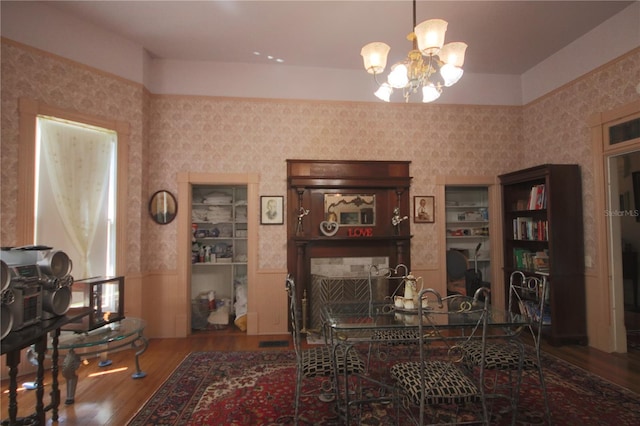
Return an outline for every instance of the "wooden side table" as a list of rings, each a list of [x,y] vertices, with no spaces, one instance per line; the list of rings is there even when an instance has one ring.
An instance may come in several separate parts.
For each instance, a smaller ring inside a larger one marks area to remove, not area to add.
[[[10,332],[0,343],[1,354],[7,354],[7,365],[9,369],[9,394],[8,419],[2,421],[2,425],[33,424],[45,425],[45,412],[51,410],[53,422],[58,422],[58,409],[60,398],[58,379],[58,346],[61,327],[82,317],[89,314],[90,309],[76,312],[70,316],[62,316],[42,321],[20,330]],[[21,350],[33,346],[37,355],[38,365],[36,383],[36,412],[26,418],[17,419],[18,406],[17,401],[17,376]],[[48,334],[52,332],[52,339],[50,347],[51,351],[52,366],[51,370],[52,378],[51,403],[45,407],[43,402],[44,388],[44,360],[48,345]]]

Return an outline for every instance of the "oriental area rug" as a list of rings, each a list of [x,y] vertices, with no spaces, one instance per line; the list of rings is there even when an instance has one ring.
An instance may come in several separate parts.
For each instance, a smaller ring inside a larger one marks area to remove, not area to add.
[[[293,424],[295,385],[295,353],[290,350],[252,352],[196,352],[189,354],[130,421],[128,426],[155,425],[252,425],[276,425]],[[640,425],[640,396],[553,356],[543,354],[547,387],[554,425]],[[536,380],[529,378],[524,380],[517,423],[523,425],[544,424],[542,395]],[[334,403],[321,401],[316,395],[301,398],[299,424],[325,425],[338,424]],[[357,425],[405,425],[412,424],[402,410],[397,419],[392,404],[380,404],[363,408]],[[511,415],[494,408],[491,419],[491,425],[510,425]]]

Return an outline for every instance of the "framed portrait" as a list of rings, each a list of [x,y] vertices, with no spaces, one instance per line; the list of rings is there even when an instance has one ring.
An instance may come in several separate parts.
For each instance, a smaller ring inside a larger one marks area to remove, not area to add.
[[[414,196],[414,223],[434,223],[434,215],[435,211],[434,207],[435,201],[435,196]]]
[[[261,196],[260,199],[260,212],[261,224],[266,225],[279,225],[284,223],[284,210],[283,206],[284,196]]]
[[[167,224],[171,222],[175,219],[177,212],[177,203],[175,198],[171,192],[165,190],[161,190],[156,192],[151,196],[148,207],[149,214],[156,223],[161,224]]]

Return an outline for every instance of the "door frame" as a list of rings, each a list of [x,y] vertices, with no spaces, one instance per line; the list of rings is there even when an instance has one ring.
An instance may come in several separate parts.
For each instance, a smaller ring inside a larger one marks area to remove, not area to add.
[[[488,187],[489,218],[489,229],[491,275],[490,279],[492,296],[491,302],[496,306],[506,306],[503,267],[502,217],[502,209],[500,185],[497,176],[436,176],[436,220],[438,228],[438,244],[439,250],[438,257],[440,265],[446,265],[446,253],[447,249],[446,234],[445,186],[467,186]],[[446,267],[440,267],[440,287],[446,295],[447,284]]]
[[[640,116],[640,101],[635,101],[613,110],[592,115],[588,122],[591,132],[593,162],[594,192],[594,211],[603,213],[594,215],[596,234],[596,258],[594,264],[588,258],[586,263],[587,293],[587,311],[589,315],[588,332],[590,345],[607,352],[627,352],[626,333],[624,322],[624,305],[619,224],[617,228],[612,216],[604,214],[608,210],[617,210],[616,198],[612,201],[609,182],[610,160],[616,156],[640,150],[640,138],[612,145],[608,145],[608,130],[611,126]]]
[[[258,326],[255,320],[256,300],[255,289],[258,257],[257,253],[258,239],[258,195],[259,175],[254,173],[212,173],[182,172],[177,175],[178,185],[178,204],[185,207],[178,209],[177,221],[178,225],[177,240],[178,256],[177,263],[178,285],[181,291],[182,310],[176,314],[181,318],[185,318],[185,321],[178,321],[183,331],[178,330],[180,338],[191,334],[191,261],[192,230],[191,222],[192,185],[221,185],[225,186],[238,185],[247,185],[247,254],[248,258],[247,269],[248,292],[247,313],[248,322],[247,327],[247,335],[257,334]]]

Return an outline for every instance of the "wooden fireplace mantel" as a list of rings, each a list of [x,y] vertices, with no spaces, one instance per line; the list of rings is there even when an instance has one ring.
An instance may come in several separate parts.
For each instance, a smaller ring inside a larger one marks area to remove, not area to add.
[[[299,299],[310,284],[310,259],[320,257],[387,257],[391,266],[402,263],[410,267],[410,225],[408,219],[402,220],[398,226],[393,225],[394,208],[398,210],[401,217],[410,216],[410,188],[409,161],[292,160],[287,160],[287,201],[288,271],[296,278]],[[335,236],[327,236],[320,231],[321,222],[328,220],[324,207],[324,194],[354,195],[359,194],[375,195],[375,223],[370,225],[340,226]]]

